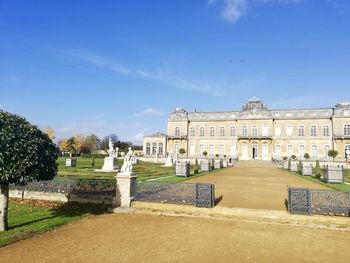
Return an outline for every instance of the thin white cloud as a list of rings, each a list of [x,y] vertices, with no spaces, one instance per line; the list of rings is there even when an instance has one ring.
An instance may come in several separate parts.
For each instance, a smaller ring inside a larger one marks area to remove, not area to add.
[[[66,59],[71,60],[73,59],[85,62],[93,65],[99,68],[106,69],[110,70],[118,74],[129,77],[141,78],[160,82],[170,87],[190,91],[194,91],[207,94],[213,96],[220,96],[221,92],[220,90],[211,86],[207,85],[201,85],[193,82],[184,78],[178,74],[175,74],[172,72],[167,71],[161,68],[155,71],[143,70],[138,69],[134,70],[120,63],[115,62],[102,57],[95,54],[84,52],[63,52]]]
[[[137,133],[137,134],[129,138],[128,141],[130,141],[134,144],[142,144],[144,135],[143,133]]]
[[[140,112],[134,114],[135,117],[139,117],[152,116],[163,116],[164,114],[165,113],[161,111],[153,108],[147,108],[145,109]]]
[[[217,5],[217,4],[221,6],[220,18],[225,21],[229,23],[233,23],[237,22],[240,18],[246,14],[248,9],[248,4],[251,2],[269,3],[278,4],[287,4],[294,3],[294,4],[304,1],[302,0],[208,0],[208,5]]]
[[[224,2],[226,2],[224,7],[221,12],[221,15],[222,19],[230,23],[234,23],[235,22],[242,16],[246,14],[247,6],[247,0],[227,0]]]

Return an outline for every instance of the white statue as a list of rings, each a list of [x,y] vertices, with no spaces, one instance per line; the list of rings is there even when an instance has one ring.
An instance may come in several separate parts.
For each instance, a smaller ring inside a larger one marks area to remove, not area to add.
[[[132,174],[132,167],[133,169],[132,158],[133,152],[131,147],[129,147],[129,151],[128,152],[125,156],[124,158],[124,162],[123,165],[121,169],[121,173],[128,174]]]
[[[109,150],[107,150],[107,153],[110,155],[108,156],[114,158],[115,154],[115,150],[113,148],[113,143],[111,138],[109,138]]]

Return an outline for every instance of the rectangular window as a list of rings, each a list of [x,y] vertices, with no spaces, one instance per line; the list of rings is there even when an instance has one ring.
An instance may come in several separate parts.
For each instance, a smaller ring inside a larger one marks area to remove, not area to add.
[[[225,128],[224,127],[220,127],[220,136],[225,136]]]
[[[292,125],[288,125],[286,129],[286,132],[287,136],[293,136],[293,126]]]
[[[344,127],[344,134],[345,136],[349,136],[350,134],[350,124],[345,124]]]
[[[247,126],[242,126],[242,134],[243,136],[247,136]]]
[[[293,153],[292,145],[287,145],[287,154],[288,158],[292,158],[291,157]]]
[[[278,157],[282,156],[281,155],[281,146],[279,145],[275,145],[275,155]]]
[[[324,145],[324,158],[327,159],[328,159],[329,156],[328,155],[329,149],[330,151],[330,146],[328,145]]]
[[[275,136],[281,136],[281,127],[279,126],[275,126]]]
[[[210,136],[215,136],[214,129],[214,127],[210,127]]]
[[[305,159],[304,158],[304,149],[305,149],[304,145],[300,145],[299,148],[299,160]]]
[[[298,135],[301,136],[305,136],[304,128],[305,127],[301,125],[301,126],[298,127]]]
[[[236,136],[236,131],[235,127],[230,127],[230,135],[232,136]]]
[[[205,147],[202,143],[200,146],[200,154],[202,155],[205,150]]]
[[[252,136],[257,136],[257,127],[256,126],[252,126]]]
[[[181,128],[177,127],[175,129],[175,136],[179,137],[180,135],[180,129]]]
[[[195,155],[195,147],[192,143],[190,146],[190,155],[193,155],[191,156]]]
[[[225,145],[220,145],[220,156],[224,156],[225,152]]]
[[[211,157],[214,157],[214,145],[210,145],[210,151],[209,149],[210,152],[209,153]]]
[[[317,136],[317,126],[316,125],[312,125],[311,127],[310,134],[312,136]]]
[[[317,155],[318,157],[317,152],[318,150],[316,145],[312,145],[312,158],[313,160],[317,160]]]
[[[323,128],[323,136],[329,136],[330,135],[329,132],[329,126],[327,125],[326,124]]]

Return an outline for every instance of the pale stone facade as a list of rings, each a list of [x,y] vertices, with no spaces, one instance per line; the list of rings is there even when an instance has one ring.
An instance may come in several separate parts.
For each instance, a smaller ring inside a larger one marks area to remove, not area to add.
[[[210,158],[218,154],[230,158],[271,160],[272,158],[279,159],[296,155],[298,159],[303,159],[305,153],[309,153],[312,160],[328,160],[328,150],[333,149],[339,151],[339,158],[344,160],[346,156],[345,152],[350,149],[350,103],[346,102],[338,103],[334,108],[299,109],[271,110],[260,100],[253,96],[240,111],[214,112],[188,112],[183,109],[178,109],[170,115],[167,126],[167,134],[158,134],[144,137],[144,156],[164,155],[176,152],[181,148],[186,149],[186,158],[202,158],[205,150]]]

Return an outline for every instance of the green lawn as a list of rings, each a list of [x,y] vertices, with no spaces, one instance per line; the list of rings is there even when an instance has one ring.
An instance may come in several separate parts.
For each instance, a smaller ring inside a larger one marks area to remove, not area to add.
[[[63,204],[51,202],[33,201],[27,201],[11,200],[9,206],[9,230],[4,232],[0,232],[0,247],[15,241],[23,239],[49,230],[61,225],[69,223],[92,214],[100,214],[105,212],[107,208],[101,205],[81,204],[71,203],[67,204]]]
[[[113,179],[116,173],[109,173],[95,172],[94,169],[100,169],[103,165],[103,158],[95,158],[95,166],[91,166],[92,158],[78,157],[77,160],[77,167],[65,167],[65,157],[59,157],[58,160],[59,167],[58,170],[58,177],[67,177],[84,178]],[[150,179],[154,179],[162,177],[173,176],[173,177],[161,179],[160,182],[180,182],[188,179],[189,178],[178,177],[174,177],[175,171],[175,167],[162,167],[162,164],[158,164],[145,162],[139,162],[139,164],[133,166],[133,172],[138,176],[138,180],[142,181]],[[118,160],[118,166],[121,167],[123,163],[123,160]],[[193,176],[193,166],[191,166],[191,171]],[[203,175],[201,174],[196,176]]]
[[[304,179],[307,180],[323,185],[336,190],[346,191],[350,191],[350,185],[344,184],[332,184],[326,183],[326,181],[322,179],[318,179],[312,176],[304,176],[296,172],[291,172],[291,173]],[[347,176],[349,176],[349,170],[346,170]],[[323,173],[323,170],[320,172]]]

